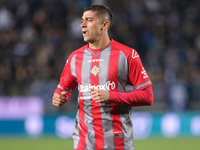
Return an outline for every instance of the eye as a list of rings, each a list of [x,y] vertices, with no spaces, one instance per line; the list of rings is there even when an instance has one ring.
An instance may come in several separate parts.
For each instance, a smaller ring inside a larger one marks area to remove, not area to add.
[[[90,18],[85,19],[90,22],[93,21],[93,20],[94,19]]]

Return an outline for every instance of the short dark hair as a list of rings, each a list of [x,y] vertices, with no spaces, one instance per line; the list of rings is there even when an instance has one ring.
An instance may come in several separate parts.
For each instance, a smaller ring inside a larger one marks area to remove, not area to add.
[[[83,13],[90,10],[91,11],[97,11],[97,16],[101,18],[102,18],[107,15],[108,17],[108,21],[110,22],[109,29],[112,25],[113,19],[113,14],[109,7],[108,7],[104,5],[91,5],[93,6],[89,6],[85,8],[84,7]]]

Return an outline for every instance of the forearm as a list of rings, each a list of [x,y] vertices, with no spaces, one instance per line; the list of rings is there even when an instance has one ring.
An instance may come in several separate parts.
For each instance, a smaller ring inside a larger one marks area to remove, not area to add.
[[[140,89],[137,90],[132,92],[126,93],[114,92],[110,92],[110,102],[113,103],[117,103],[122,105],[137,106],[141,106],[152,105],[153,103],[153,93],[152,88],[151,86],[140,90]]]

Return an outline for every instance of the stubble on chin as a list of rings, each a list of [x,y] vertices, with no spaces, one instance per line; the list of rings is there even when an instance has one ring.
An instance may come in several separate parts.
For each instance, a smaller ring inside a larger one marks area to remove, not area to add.
[[[95,41],[89,38],[84,38],[84,42],[91,43],[92,43],[94,42]]]

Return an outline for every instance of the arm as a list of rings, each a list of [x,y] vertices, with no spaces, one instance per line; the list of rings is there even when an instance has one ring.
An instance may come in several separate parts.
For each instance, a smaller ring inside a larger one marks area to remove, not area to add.
[[[110,93],[110,102],[112,103],[116,103],[124,105],[135,106],[139,106],[152,105],[153,103],[153,93],[152,88],[153,87],[149,86],[142,89],[139,89],[135,91],[127,93],[111,92]]]
[[[153,103],[153,97],[152,84],[150,80],[148,75],[145,70],[141,60],[137,52],[133,49],[131,54],[129,50],[127,54],[128,70],[128,76],[131,83],[136,90],[131,92],[125,93],[110,92],[110,98],[111,102],[115,102],[121,104],[132,106],[139,106],[152,105]]]
[[[66,63],[60,78],[60,81],[56,89],[52,98],[52,103],[54,106],[58,106],[59,107],[65,105],[68,101],[71,96],[72,92],[77,86],[78,85],[76,80],[74,76],[72,76],[71,71],[70,65],[71,63],[71,58],[70,56],[68,60]]]
[[[143,66],[139,56],[135,50],[133,50],[132,53],[136,54],[134,55],[129,55],[127,56],[129,73],[128,75],[131,82],[134,87],[135,87],[136,91],[128,92],[118,92],[112,91],[108,92],[100,90],[91,90],[91,95],[94,101],[98,103],[106,102],[110,101],[112,103],[117,103],[123,105],[135,106],[139,106],[152,105],[153,103],[153,97],[152,84]]]
[[[153,93],[152,88],[153,87],[149,86],[142,89],[139,89],[135,91],[126,93],[114,92],[107,92],[103,90],[99,90],[91,89],[91,95],[94,101],[98,103],[103,103],[107,102],[121,104],[119,105],[137,106],[141,106],[152,105],[153,103]]]

